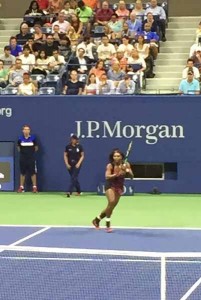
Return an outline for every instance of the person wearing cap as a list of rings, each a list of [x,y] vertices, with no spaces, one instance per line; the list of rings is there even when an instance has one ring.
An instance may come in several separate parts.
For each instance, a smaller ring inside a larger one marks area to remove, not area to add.
[[[78,196],[81,194],[81,190],[80,183],[79,184],[78,178],[82,163],[84,159],[84,151],[82,145],[79,144],[79,140],[77,136],[73,134],[70,138],[70,143],[65,147],[64,156],[64,161],[69,173],[71,180],[67,193],[67,197],[71,196],[75,188],[76,191]]]
[[[189,68],[192,69],[192,70],[194,74],[194,78],[199,80],[200,76],[200,74],[198,68],[194,67],[194,60],[190,58],[187,60],[187,64],[186,67],[183,71],[182,74],[182,78],[185,79],[187,78],[187,73],[188,75]]]
[[[183,79],[180,84],[179,89],[179,94],[196,94],[194,95],[200,94],[200,85],[198,81],[199,80],[194,79],[194,74],[192,70],[190,68],[187,74],[187,79]]]

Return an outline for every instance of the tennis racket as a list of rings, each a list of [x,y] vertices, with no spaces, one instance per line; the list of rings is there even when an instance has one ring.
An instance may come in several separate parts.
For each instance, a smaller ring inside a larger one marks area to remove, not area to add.
[[[133,144],[133,141],[131,141],[128,146],[124,161],[124,165],[126,165],[128,161],[128,158],[130,154]],[[131,176],[129,176],[132,180],[134,177],[133,173],[128,174]],[[129,169],[130,168],[126,169],[126,172],[129,173]]]
[[[128,146],[125,157],[124,162],[125,163],[129,162],[128,161],[128,158],[130,154],[132,148],[133,142],[134,141],[131,141]]]

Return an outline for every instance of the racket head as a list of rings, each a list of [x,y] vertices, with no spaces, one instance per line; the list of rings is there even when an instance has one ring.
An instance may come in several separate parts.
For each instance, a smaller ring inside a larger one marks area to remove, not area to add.
[[[130,154],[132,148],[133,142],[134,141],[130,141],[130,142],[127,149],[125,157],[125,160],[123,161],[127,162],[129,154]]]

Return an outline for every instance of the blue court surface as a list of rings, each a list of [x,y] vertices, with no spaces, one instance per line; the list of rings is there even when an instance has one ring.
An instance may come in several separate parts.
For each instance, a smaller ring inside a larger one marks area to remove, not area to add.
[[[0,299],[5,300],[99,300],[189,300],[201,300],[201,230],[195,229],[115,228],[113,233],[108,234],[103,230],[96,230],[90,227],[60,227],[38,226],[0,226],[0,276]]]

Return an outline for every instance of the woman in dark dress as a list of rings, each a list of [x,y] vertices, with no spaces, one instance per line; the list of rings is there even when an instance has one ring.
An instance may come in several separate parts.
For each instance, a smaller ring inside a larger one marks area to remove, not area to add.
[[[106,229],[107,233],[112,232],[110,219],[114,209],[118,203],[120,198],[123,193],[124,183],[124,179],[126,175],[133,177],[133,173],[131,169],[130,164],[126,162],[125,164],[124,160],[125,156],[124,155],[119,149],[114,149],[116,150],[113,150],[109,157],[109,163],[108,165],[107,163],[105,176],[106,180],[105,188],[106,192],[106,196],[108,201],[107,207],[102,211],[100,215],[95,218],[92,222],[94,226],[98,229],[99,229],[99,224],[102,219],[106,217]]]

